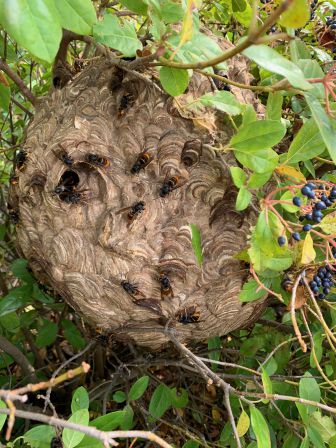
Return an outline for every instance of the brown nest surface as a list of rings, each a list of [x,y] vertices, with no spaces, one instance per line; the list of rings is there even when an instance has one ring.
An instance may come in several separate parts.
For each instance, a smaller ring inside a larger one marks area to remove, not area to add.
[[[233,186],[228,167],[234,163],[231,156],[221,154],[210,146],[215,141],[225,144],[231,136],[230,124],[225,124],[225,117],[206,110],[191,111],[182,106],[188,100],[214,90],[214,84],[202,75],[194,75],[188,91],[176,101],[161,90],[154,71],[134,72],[114,66],[103,59],[93,61],[61,89],[53,89],[38,105],[34,119],[29,125],[23,151],[18,156],[14,175],[18,177],[11,187],[10,204],[18,218],[17,241],[33,272],[40,281],[50,285],[95,328],[155,349],[168,341],[164,328],[174,327],[181,341],[198,340],[224,334],[252,323],[264,308],[264,300],[244,304],[239,301],[238,295],[248,275],[247,267],[234,256],[246,246],[249,231],[255,220],[255,213],[251,207],[243,213],[236,212],[234,206],[237,192]],[[236,58],[230,67],[229,76],[241,82],[248,82],[245,60]],[[192,245],[191,223],[199,228],[204,262],[199,266]],[[258,106],[252,93],[232,88],[238,99]]]

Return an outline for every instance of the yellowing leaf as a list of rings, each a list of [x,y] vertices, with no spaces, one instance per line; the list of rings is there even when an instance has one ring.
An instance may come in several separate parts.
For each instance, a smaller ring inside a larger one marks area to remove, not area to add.
[[[299,171],[294,168],[294,167],[286,165],[281,165],[277,167],[275,171],[281,176],[298,181],[298,183],[305,182],[306,180],[303,174]]]
[[[179,46],[180,48],[183,44],[191,39],[193,34],[193,16],[192,18],[194,8],[196,7],[194,0],[188,0],[187,2],[187,6],[185,16],[184,16]]]
[[[313,240],[309,232],[307,234],[303,244],[302,251],[301,264],[308,264],[315,260],[316,254],[313,243]]]
[[[285,27],[294,28],[303,27],[310,18],[310,12],[309,3],[305,0],[294,0],[285,13],[282,14],[279,21],[280,25]]]
[[[319,225],[322,230],[326,233],[328,234],[332,234],[336,233],[336,212],[332,212],[324,217]]]
[[[250,419],[248,414],[243,410],[239,418],[237,425],[237,429],[238,435],[239,437],[243,437],[245,435],[249,428],[250,424]]]

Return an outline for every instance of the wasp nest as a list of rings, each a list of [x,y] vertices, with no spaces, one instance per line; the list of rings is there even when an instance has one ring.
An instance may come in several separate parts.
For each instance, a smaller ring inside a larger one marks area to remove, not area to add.
[[[224,334],[252,323],[260,314],[265,301],[242,304],[237,297],[248,274],[247,268],[234,256],[245,247],[250,227],[255,221],[255,213],[251,207],[244,213],[235,212],[234,206],[237,192],[232,185],[228,166],[234,163],[230,156],[220,154],[210,146],[214,139],[226,144],[231,134],[230,125],[224,126],[224,118],[204,110],[194,116],[182,105],[190,98],[196,98],[216,88],[211,81],[198,75],[194,76],[187,92],[176,102],[161,90],[153,73],[137,74],[96,59],[62,89],[55,89],[40,102],[33,120],[28,129],[25,144],[17,159],[10,197],[11,206],[20,222],[17,228],[18,243],[36,277],[51,286],[94,327],[104,332],[111,332],[120,338],[130,338],[140,345],[158,348],[168,340],[163,330],[168,326],[174,327],[181,341],[196,340]],[[192,246],[191,223],[199,228],[204,262],[199,266]],[[246,69],[244,60],[236,59],[230,69],[231,77],[246,82]],[[255,101],[252,93],[232,88],[239,100],[251,103]]]

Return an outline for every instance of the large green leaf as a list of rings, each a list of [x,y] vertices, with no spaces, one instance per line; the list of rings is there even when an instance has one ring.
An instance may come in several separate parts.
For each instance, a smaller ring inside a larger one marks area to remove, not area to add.
[[[300,68],[304,74],[305,78],[324,78],[324,73],[318,62],[316,60],[306,59],[301,59],[296,63]],[[313,83],[309,94],[321,99],[324,99],[325,95],[324,90],[322,83]]]
[[[281,26],[291,28],[296,28],[303,27],[308,21],[310,17],[310,10],[308,2],[305,0],[294,0],[289,6],[285,12],[280,16],[279,22]]]
[[[121,23],[117,17],[110,14],[105,14],[103,20],[93,26],[93,35],[95,40],[112,48],[120,51],[124,56],[129,57],[136,55],[136,50],[142,48],[142,44],[137,37],[136,31],[134,25],[126,20]]]
[[[299,394],[300,398],[301,398],[317,402],[319,402],[321,398],[321,394],[319,386],[316,380],[312,376],[309,372],[306,372],[303,378],[300,379],[299,386]],[[311,414],[317,409],[316,406],[310,405],[305,406],[308,413]]]
[[[72,429],[64,428],[62,435],[62,440],[64,444],[65,448],[73,448],[77,446],[81,442],[85,435],[84,433]],[[89,421],[89,411],[86,409],[80,409],[72,414],[68,421],[74,423],[83,425],[87,425]]]
[[[55,5],[58,11],[59,15],[59,20],[63,28],[70,30],[79,34],[92,34],[92,25],[97,21],[96,14],[94,7],[91,0],[55,0]]]
[[[26,432],[23,436],[23,441],[31,447],[45,448],[49,448],[52,440],[55,435],[55,430],[52,426],[44,425],[37,425]]]
[[[242,106],[236,98],[231,92],[223,91],[217,91],[214,93],[210,93],[204,95],[198,99],[203,105],[211,107],[231,115],[236,115],[241,114],[242,110]]]
[[[48,62],[52,62],[58,50],[62,35],[62,29],[57,11],[55,7],[54,0],[0,0],[0,23],[17,43],[28,50],[37,57]]]
[[[277,153],[271,149],[266,149],[252,150],[247,149],[243,150],[235,150],[235,155],[238,161],[247,168],[251,169],[257,173],[265,173],[275,170],[273,169],[277,166],[279,157]]]
[[[160,69],[160,81],[165,91],[172,96],[178,96],[182,94],[186,89],[188,87],[189,81],[188,71],[165,66]]]
[[[290,146],[284,162],[287,164],[292,164],[312,159],[322,153],[325,149],[325,144],[314,119],[310,119],[303,125],[295,137]]]
[[[251,425],[257,439],[257,444],[258,448],[271,448],[271,444],[270,433],[267,423],[262,413],[255,407],[251,405],[250,409],[251,421]]]
[[[240,127],[237,133],[231,138],[230,145],[236,150],[244,150],[253,151],[271,147],[278,143],[284,136],[286,131],[279,121],[267,120],[260,120],[258,121],[249,123]]]
[[[288,79],[289,82],[295,87],[299,89],[308,90],[313,87],[306,81],[303,73],[300,68],[273,49],[265,45],[254,45],[244,50],[243,54],[255,62],[260,66],[270,71],[281,75]]]
[[[319,129],[326,146],[333,161],[336,163],[336,140],[335,136],[336,130],[336,126],[335,121],[328,116],[318,100],[318,99],[307,93],[305,95],[306,100],[316,124]]]

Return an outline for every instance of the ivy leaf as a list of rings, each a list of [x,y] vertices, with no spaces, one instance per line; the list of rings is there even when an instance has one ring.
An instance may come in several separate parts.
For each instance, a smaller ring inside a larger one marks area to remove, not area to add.
[[[165,66],[160,69],[160,81],[164,89],[169,95],[174,96],[179,96],[185,91],[188,86],[189,82],[189,78],[188,71],[186,70],[177,69],[172,67]]]
[[[202,247],[201,242],[201,236],[199,228],[195,225],[194,224],[190,224],[191,234],[191,239],[192,245],[197,262],[198,265],[201,266],[203,261]]]
[[[312,88],[311,84],[306,81],[303,73],[299,67],[281,55],[275,50],[265,45],[254,45],[243,51],[244,55],[255,62],[260,66],[273,73],[279,74],[285,77],[296,88],[304,90],[309,90]]]
[[[56,0],[55,3],[56,8],[59,14],[59,20],[61,24],[62,28],[67,29],[79,34],[85,34],[87,35],[92,33],[92,25],[97,22],[96,12],[92,3],[91,0]]]
[[[2,108],[4,112],[8,112],[10,99],[10,94],[11,92],[10,87],[3,85],[5,84],[0,83],[0,108]]]
[[[241,187],[239,190],[236,201],[236,210],[239,211],[245,210],[249,205],[251,201],[252,195],[245,187]]]
[[[62,28],[58,18],[58,14],[53,0],[0,0],[0,23],[4,28],[16,42],[35,56],[50,63],[52,62],[58,50],[62,35]]]
[[[247,413],[243,410],[238,420],[237,425],[237,432],[239,437],[243,437],[247,432],[250,426],[250,419]]]
[[[323,139],[320,133],[317,125],[314,119],[310,119],[301,127],[299,131],[296,135],[289,148],[288,152],[286,156],[286,163],[294,164],[303,161],[310,160],[315,157],[321,154],[325,149],[325,144]]]
[[[198,99],[203,105],[214,108],[221,111],[229,114],[230,115],[236,115],[241,114],[242,110],[242,106],[231,92],[223,91],[216,91],[215,93],[211,93],[204,95]]]
[[[137,49],[142,49],[142,45],[137,36],[134,25],[126,20],[121,23],[117,17],[110,14],[104,14],[104,20],[94,25],[93,30],[93,34],[95,41],[106,45],[121,52],[124,56],[128,57],[135,56]]]
[[[294,0],[290,5],[286,11],[280,16],[280,20],[277,21],[281,26],[291,28],[297,28],[302,27],[309,21],[310,17],[310,9],[308,4],[306,0]]]
[[[326,146],[333,161],[336,163],[336,140],[335,138],[336,126],[333,120],[328,116],[318,100],[314,97],[306,93],[305,98],[312,114],[312,116],[318,128]]]
[[[260,150],[271,147],[278,143],[284,136],[286,131],[280,122],[278,122],[271,120],[259,120],[259,121],[250,123],[246,125],[241,126],[236,134],[230,139],[230,146],[237,150],[245,150],[253,151]]]
[[[269,429],[266,421],[262,413],[255,407],[251,405],[250,409],[251,419],[251,425],[257,439],[258,448],[271,448],[271,442]]]
[[[320,223],[319,224],[320,228],[327,234],[332,234],[336,233],[336,211],[331,213],[330,213],[324,217]]]

